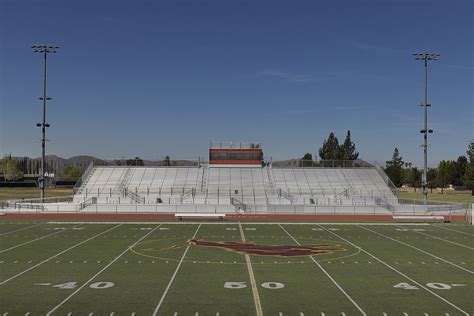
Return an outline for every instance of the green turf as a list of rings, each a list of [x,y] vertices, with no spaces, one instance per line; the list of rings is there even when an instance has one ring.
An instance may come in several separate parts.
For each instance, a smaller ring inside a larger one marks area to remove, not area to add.
[[[473,312],[474,230],[473,226],[454,224],[419,225],[387,225],[345,224],[341,225],[293,224],[270,224],[206,223],[186,223],[80,224],[62,223],[2,222],[0,228],[0,315],[45,315],[52,310],[54,315],[112,315],[151,315],[156,311],[161,315],[255,315],[257,300],[264,315],[358,315],[365,313],[369,315],[425,315],[460,315]],[[277,256],[249,255],[256,287],[253,288],[245,256],[240,253],[216,247],[207,247],[189,244],[191,238],[213,242],[242,242],[241,230],[247,241],[261,245],[312,246],[324,244],[336,245],[340,250],[333,253],[313,256],[315,262],[308,256]],[[238,288],[225,288],[226,281],[232,284]]]
[[[36,198],[40,198],[40,192],[38,188],[10,188],[4,187],[6,188],[0,188],[0,201],[5,200],[18,200],[23,198],[27,199]],[[68,188],[52,188],[45,190],[45,197],[59,197],[68,196],[72,195],[72,189]]]

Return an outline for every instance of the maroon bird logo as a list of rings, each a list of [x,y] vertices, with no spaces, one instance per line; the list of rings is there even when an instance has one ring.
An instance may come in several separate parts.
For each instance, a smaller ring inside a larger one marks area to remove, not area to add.
[[[244,254],[266,256],[283,256],[287,257],[302,256],[308,256],[328,254],[338,251],[346,251],[341,245],[333,244],[299,245],[260,245],[248,242],[220,241],[218,242],[193,239],[189,241],[190,244],[199,246],[219,248]]]

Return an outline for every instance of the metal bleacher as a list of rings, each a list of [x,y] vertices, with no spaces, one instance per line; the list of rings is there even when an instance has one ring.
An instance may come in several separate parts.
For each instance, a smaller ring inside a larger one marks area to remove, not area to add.
[[[382,206],[387,208],[398,203],[396,192],[392,189],[381,171],[374,167],[344,168],[303,168],[299,167],[287,168],[278,168],[270,166],[260,167],[209,167],[206,163],[199,166],[187,167],[163,167],[97,166],[91,169],[74,196],[76,202],[81,203],[93,197],[97,199],[97,203],[110,204],[213,205],[233,205],[240,208],[250,206],[261,209],[266,207],[282,205],[337,206]]]

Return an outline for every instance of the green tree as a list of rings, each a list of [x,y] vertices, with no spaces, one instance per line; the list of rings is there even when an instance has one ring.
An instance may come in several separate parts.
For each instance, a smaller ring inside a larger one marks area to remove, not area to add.
[[[437,178],[437,169],[435,168],[429,168],[427,174],[427,180],[428,188],[430,188],[431,192],[432,194],[433,192],[433,188],[437,188],[438,185],[436,180]]]
[[[82,173],[80,169],[73,165],[66,165],[63,170],[63,177],[67,179],[72,179],[76,180],[80,177]]]
[[[471,195],[473,195],[474,197],[474,140],[471,140],[470,144],[469,144],[467,152],[466,152],[469,159],[469,163],[466,166],[465,172],[463,178],[463,184],[467,189],[471,190]]]
[[[313,158],[311,153],[306,153],[303,157],[301,162],[301,166],[304,167],[312,167],[313,165]]]
[[[23,177],[23,173],[21,169],[20,163],[16,160],[10,158],[6,163],[4,167],[4,174],[5,180],[10,181],[14,181],[21,180]]]
[[[129,159],[126,161],[126,165],[129,166],[144,166],[144,161],[138,157],[133,158],[135,159]]]
[[[340,145],[339,159],[344,160],[355,160],[359,157],[359,153],[356,150],[354,142],[352,142],[351,137],[351,133],[348,129],[344,143]]]
[[[165,156],[164,162],[165,164],[165,166],[171,166],[171,160],[169,156]]]
[[[455,186],[462,186],[463,184],[463,178],[467,168],[468,162],[467,158],[464,156],[459,156],[455,163],[454,164],[451,177],[451,183]]]
[[[449,185],[452,178],[452,171],[454,167],[454,163],[453,161],[449,161],[441,160],[438,167],[437,178],[437,182],[439,187],[441,187],[442,193],[441,191],[442,195],[444,192],[444,188],[445,188]]]
[[[413,187],[415,192],[416,192],[417,187],[420,187],[421,185],[421,173],[416,167],[412,167],[414,168],[409,169],[408,176],[408,184]]]
[[[391,160],[387,161],[386,162],[386,166],[385,171],[387,175],[391,180],[394,184],[395,186],[400,187],[402,186],[403,182],[403,175],[402,168],[404,164],[403,159],[400,155],[399,152],[398,148],[394,148],[394,152]]]
[[[9,159],[9,157],[10,156],[6,155],[0,160],[0,173],[4,175],[6,171],[6,166]]]
[[[337,138],[333,132],[331,132],[328,137],[327,140],[324,141],[322,146],[319,150],[319,155],[322,160],[339,160],[340,158],[340,150],[339,143]]]

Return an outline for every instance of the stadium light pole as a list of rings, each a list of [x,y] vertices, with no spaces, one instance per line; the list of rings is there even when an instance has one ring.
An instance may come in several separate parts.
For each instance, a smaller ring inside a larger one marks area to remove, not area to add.
[[[43,96],[38,99],[42,101],[43,106],[42,113],[42,123],[37,123],[36,126],[41,127],[42,131],[42,137],[41,141],[42,149],[41,168],[39,177],[40,195],[42,202],[44,202],[45,192],[45,154],[46,132],[46,128],[51,126],[46,122],[46,101],[52,99],[46,96],[47,69],[47,55],[50,53],[56,53],[60,46],[49,44],[40,44],[38,45],[34,45],[30,48],[32,48],[34,53],[42,53],[44,58],[44,63],[43,86]]]
[[[433,133],[433,129],[428,129],[428,107],[431,106],[428,102],[428,91],[427,93],[428,85],[428,61],[438,60],[440,55],[436,53],[430,52],[424,52],[420,53],[413,53],[415,60],[420,60],[424,61],[425,76],[424,93],[424,103],[420,105],[424,107],[424,128],[419,132],[423,134],[424,142],[422,146],[424,150],[424,166],[422,178],[422,188],[424,205],[427,205],[428,196],[427,177],[427,162],[428,140],[428,134]]]

